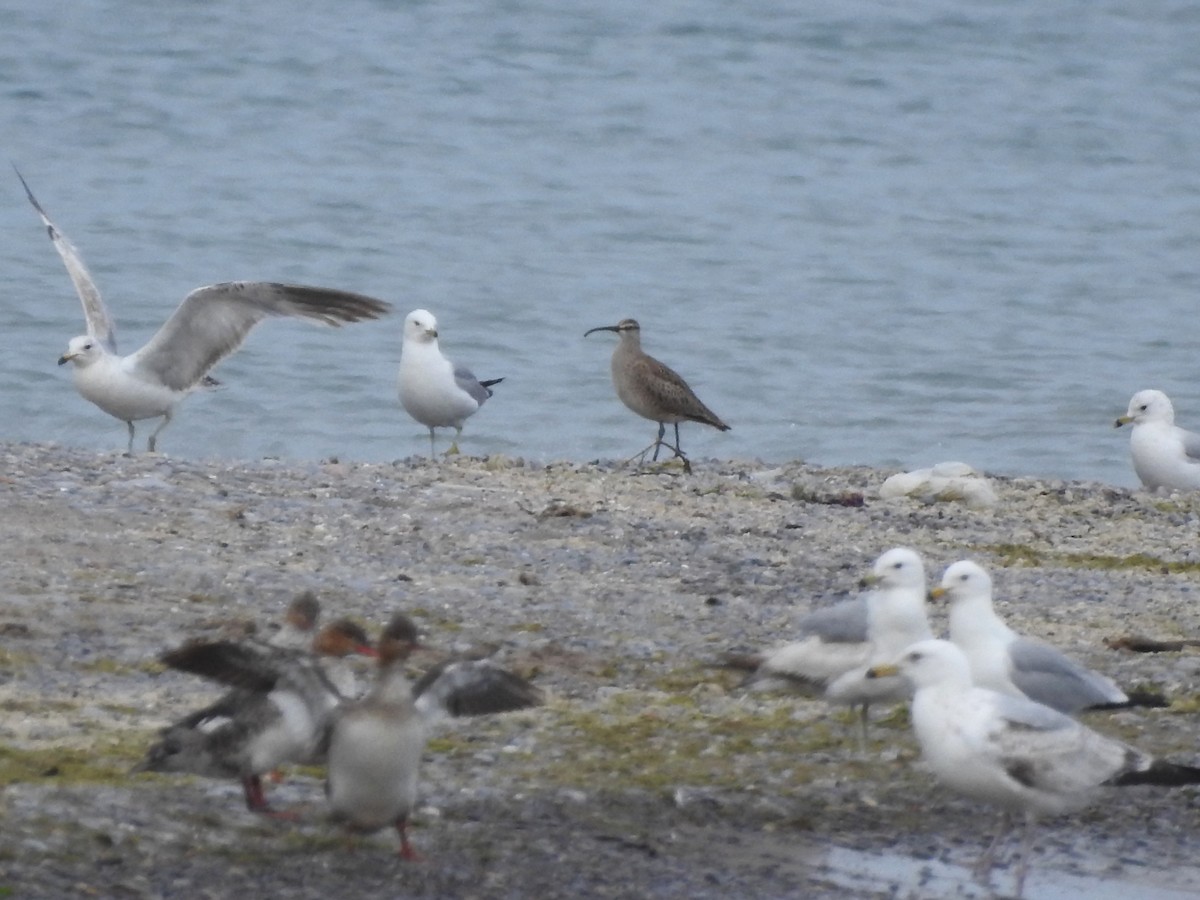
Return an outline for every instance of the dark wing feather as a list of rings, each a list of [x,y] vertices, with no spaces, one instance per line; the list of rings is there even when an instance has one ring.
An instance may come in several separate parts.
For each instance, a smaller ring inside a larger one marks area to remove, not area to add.
[[[498,379],[484,383],[479,381],[470,370],[463,366],[455,366],[453,374],[458,387],[468,393],[480,406],[493,394],[488,386],[504,379]]]
[[[457,717],[497,713],[540,705],[544,699],[541,690],[523,678],[502,668],[487,660],[446,662],[425,673],[412,688],[419,709],[426,713],[436,710]]]
[[[159,659],[168,667],[193,674],[234,687],[264,693],[274,689],[283,673],[283,663],[285,659],[298,657],[298,653],[286,651],[281,648],[269,648],[246,642],[218,641],[188,644],[163,654]]]

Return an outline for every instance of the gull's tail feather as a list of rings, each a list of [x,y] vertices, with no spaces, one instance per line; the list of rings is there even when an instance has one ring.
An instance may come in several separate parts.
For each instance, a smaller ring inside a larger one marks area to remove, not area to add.
[[[1200,768],[1161,760],[1150,760],[1146,766],[1137,769],[1124,771],[1107,783],[1116,786],[1144,785],[1177,786],[1200,784]]]
[[[1122,702],[1099,704],[1087,707],[1087,711],[1105,711],[1136,708],[1168,708],[1172,702],[1162,694],[1157,692],[1146,690],[1131,690],[1126,692],[1127,699]]]

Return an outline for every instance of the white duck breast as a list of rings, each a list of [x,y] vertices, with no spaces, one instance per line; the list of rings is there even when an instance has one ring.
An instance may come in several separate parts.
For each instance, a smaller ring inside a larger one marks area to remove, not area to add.
[[[420,763],[427,738],[425,727],[410,700],[389,706],[382,704],[348,709],[340,715],[331,736],[327,759],[327,798],[332,817],[356,830],[375,831],[406,819],[417,801]]]
[[[487,662],[453,663],[434,670],[420,681],[416,690],[410,687],[403,670],[405,660],[418,645],[416,626],[405,614],[395,614],[378,642],[379,671],[374,686],[362,700],[344,705],[331,719],[328,731],[327,795],[332,818],[356,831],[373,831],[392,825],[400,836],[399,856],[408,860],[416,857],[407,835],[408,818],[417,798],[420,763],[430,725],[444,715],[471,715],[515,709],[541,703],[540,691],[520,678]]]
[[[247,807],[255,812],[272,812],[263,794],[261,776],[286,763],[312,764],[320,762],[327,725],[344,698],[326,676],[319,661],[312,653],[256,641],[219,641],[186,645],[163,655],[162,661],[170,667],[196,674],[233,687],[223,698],[164,729],[160,740],[149,749],[139,771],[189,772],[212,777],[237,777],[242,781]],[[359,627],[343,618],[323,627],[311,644],[325,657],[338,657],[354,652],[367,652],[366,637]]]

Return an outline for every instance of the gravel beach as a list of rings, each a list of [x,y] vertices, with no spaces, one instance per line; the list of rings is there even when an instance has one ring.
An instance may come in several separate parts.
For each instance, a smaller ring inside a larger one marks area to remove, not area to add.
[[[878,498],[887,471],[696,460],[690,477],[674,466],[638,470],[613,463],[537,464],[506,458],[407,459],[390,464],[183,461],[160,455],[123,456],[40,445],[0,445],[4,575],[0,591],[0,897],[341,897],[487,898],[988,897],[968,872],[995,823],[992,811],[941,790],[922,769],[903,707],[874,712],[870,752],[858,755],[851,714],[808,698],[739,691],[740,673],[715,665],[727,651],[756,651],[786,642],[803,614],[853,595],[876,555],[899,544],[922,552],[932,580],[952,561],[974,557],[994,574],[998,610],[1017,630],[1044,639],[1123,685],[1162,692],[1170,708],[1088,714],[1087,724],[1159,755],[1200,764],[1200,650],[1138,654],[1104,645],[1118,635],[1200,638],[1200,495],[1163,497],[1100,485],[989,475],[999,501],[992,508]],[[161,668],[157,655],[189,638],[270,631],[293,596],[314,591],[329,615],[351,615],[375,632],[394,610],[407,610],[421,626],[429,657],[486,648],[548,692],[542,709],[448,724],[430,742],[412,838],[424,861],[399,862],[392,832],[350,841],[322,820],[320,771],[300,769],[269,790],[275,804],[298,810],[298,823],[263,819],[245,811],[238,784],[184,776],[127,774],[162,725],[218,695],[214,685]],[[1188,897],[1200,894],[1200,790],[1116,789],[1084,813],[1043,823],[1027,897]],[[1012,868],[999,869],[994,884],[1006,891]],[[932,608],[936,631],[944,628],[945,610]]]

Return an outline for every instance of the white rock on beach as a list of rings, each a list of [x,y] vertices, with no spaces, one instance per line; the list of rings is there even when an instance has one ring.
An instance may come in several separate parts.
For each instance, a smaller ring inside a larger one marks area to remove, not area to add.
[[[971,508],[987,508],[997,504],[998,497],[986,478],[967,464],[960,462],[942,462],[931,467],[893,475],[885,480],[879,491],[881,499],[910,497],[927,503],[961,501]]]

